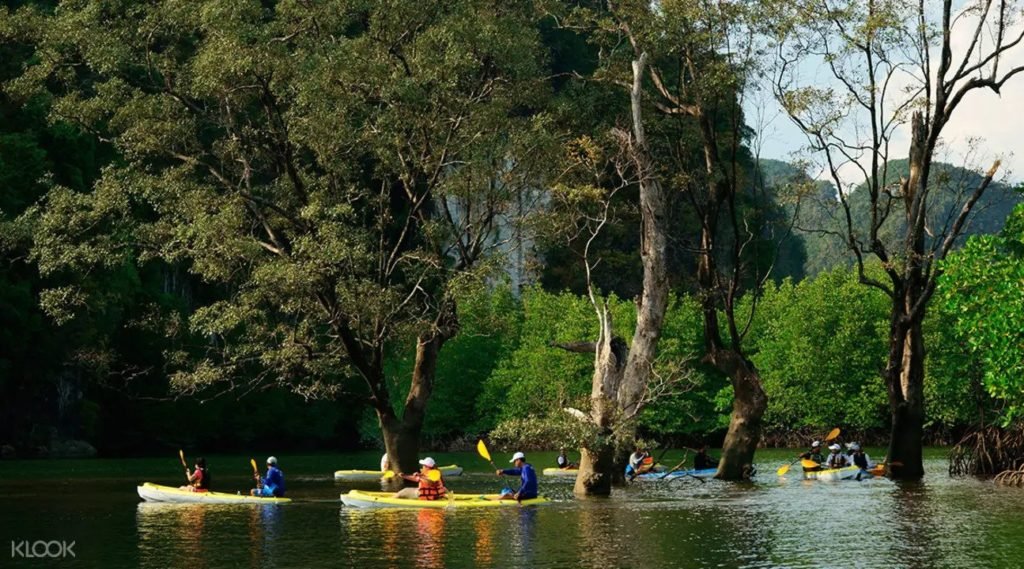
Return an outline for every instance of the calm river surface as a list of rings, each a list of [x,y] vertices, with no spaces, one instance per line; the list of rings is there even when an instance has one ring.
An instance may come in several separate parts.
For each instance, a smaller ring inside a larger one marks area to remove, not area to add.
[[[142,481],[178,485],[181,468],[175,455],[165,459],[0,462],[5,497],[0,512],[0,567],[142,567],[146,568],[307,567],[612,567],[1024,567],[1024,489],[998,488],[990,482],[947,477],[944,450],[929,449],[925,482],[899,486],[885,479],[834,483],[780,479],[773,471],[795,453],[771,450],[758,452],[759,474],[751,484],[703,483],[693,479],[632,485],[609,499],[574,501],[571,482],[541,478],[541,492],[557,501],[545,507],[483,511],[354,510],[340,505],[338,494],[353,487],[333,481],[334,469],[374,467],[379,453],[300,456],[279,455],[294,503],[280,506],[141,504],[134,487]],[[466,493],[496,492],[501,486],[483,461],[471,453],[435,454],[440,464],[455,462],[467,467],[466,475],[448,480],[452,490]],[[10,541],[73,540],[75,557],[61,560],[11,559]],[[209,460],[217,490],[233,492],[247,487],[248,457],[210,456]],[[529,457],[538,470],[554,463],[554,454],[539,453]],[[670,453],[662,462],[672,465],[682,453]]]

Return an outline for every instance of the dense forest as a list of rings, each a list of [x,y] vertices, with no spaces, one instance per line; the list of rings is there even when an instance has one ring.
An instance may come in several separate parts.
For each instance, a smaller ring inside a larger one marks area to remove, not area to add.
[[[743,115],[743,93],[754,76],[773,75],[754,44],[740,60],[715,42],[753,21],[784,18],[798,28],[807,16],[766,2],[767,17],[689,5],[656,10],[642,3],[457,1],[448,3],[134,2],[11,2],[0,10],[0,433],[5,456],[132,455],[183,445],[212,450],[386,448],[404,461],[419,448],[462,447],[480,435],[532,448],[582,447],[622,430],[590,410],[602,358],[654,353],[621,384],[639,380],[639,392],[619,398],[631,438],[692,443],[796,445],[837,425],[875,444],[886,444],[894,424],[892,346],[912,346],[921,359],[922,439],[950,445],[978,427],[1011,428],[1021,420],[1024,298],[1024,211],[1019,193],[979,164],[929,162],[918,194],[921,154],[880,154],[871,175],[837,189],[838,174],[756,156],[750,146],[757,135]],[[895,318],[903,292],[929,307]],[[582,429],[565,409],[592,412],[596,432]],[[785,108],[796,123],[813,101]],[[757,429],[736,431],[745,411]]]

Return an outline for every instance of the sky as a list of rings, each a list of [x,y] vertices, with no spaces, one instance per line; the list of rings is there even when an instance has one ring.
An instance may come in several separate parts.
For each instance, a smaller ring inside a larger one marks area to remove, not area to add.
[[[990,167],[995,159],[1001,159],[1002,165],[995,179],[1016,184],[1024,180],[1024,72],[1009,79],[999,95],[987,89],[972,91],[957,108],[952,118],[943,131],[942,146],[935,159],[984,171]],[[746,102],[747,119],[760,134],[760,157],[789,161],[810,156],[804,150],[807,140],[784,113],[769,91],[765,90],[748,94]],[[954,62],[957,54],[965,51],[974,30],[974,23],[964,18],[959,21],[953,32]],[[831,77],[822,69],[816,69],[814,64],[801,66],[800,75],[804,83],[826,84]],[[900,129],[890,152],[892,158],[905,158],[908,150],[909,125]],[[1005,56],[1000,63],[1000,70],[1007,70],[1024,63],[1024,41]],[[815,177],[823,177],[823,172],[808,172]],[[1020,25],[1014,30],[1019,34]]]

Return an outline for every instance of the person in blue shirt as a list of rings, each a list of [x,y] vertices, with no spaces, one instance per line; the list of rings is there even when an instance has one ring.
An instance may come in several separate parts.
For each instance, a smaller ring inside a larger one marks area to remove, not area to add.
[[[267,459],[267,471],[266,476],[261,478],[257,473],[254,476],[257,482],[257,488],[251,491],[251,495],[255,496],[272,497],[284,497],[286,489],[283,472],[278,467],[277,459],[272,456]]]
[[[495,471],[498,476],[506,475],[515,476],[520,476],[522,481],[518,490],[513,494],[506,494],[502,495],[502,499],[514,499],[520,501],[536,498],[538,495],[537,478],[536,473],[532,465],[526,462],[524,453],[520,452],[515,452],[510,462],[514,464],[514,468]]]

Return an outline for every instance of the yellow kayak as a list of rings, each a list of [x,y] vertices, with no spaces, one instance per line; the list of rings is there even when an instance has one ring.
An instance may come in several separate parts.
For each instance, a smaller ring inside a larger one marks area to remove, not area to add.
[[[578,469],[545,468],[542,472],[543,476],[560,477],[568,477],[575,478],[579,472]]]
[[[381,479],[384,473],[383,471],[362,470],[339,470],[334,473],[335,480],[354,482],[373,481]],[[444,477],[462,476],[463,468],[457,465],[447,465],[439,468]]]
[[[340,496],[342,501],[346,506],[360,508],[432,508],[436,509],[455,508],[488,508],[530,506],[546,504],[550,502],[548,498],[540,497],[519,502],[512,500],[500,500],[498,494],[483,495],[473,494],[454,494],[449,491],[448,498],[437,500],[418,500],[394,498],[394,494],[389,492],[365,492],[357,490],[353,490]]]
[[[182,503],[236,504],[246,503],[253,504],[278,504],[291,502],[290,498],[258,497],[248,495],[213,492],[194,492],[173,487],[159,485],[147,482],[137,487],[138,496],[147,502]]]

